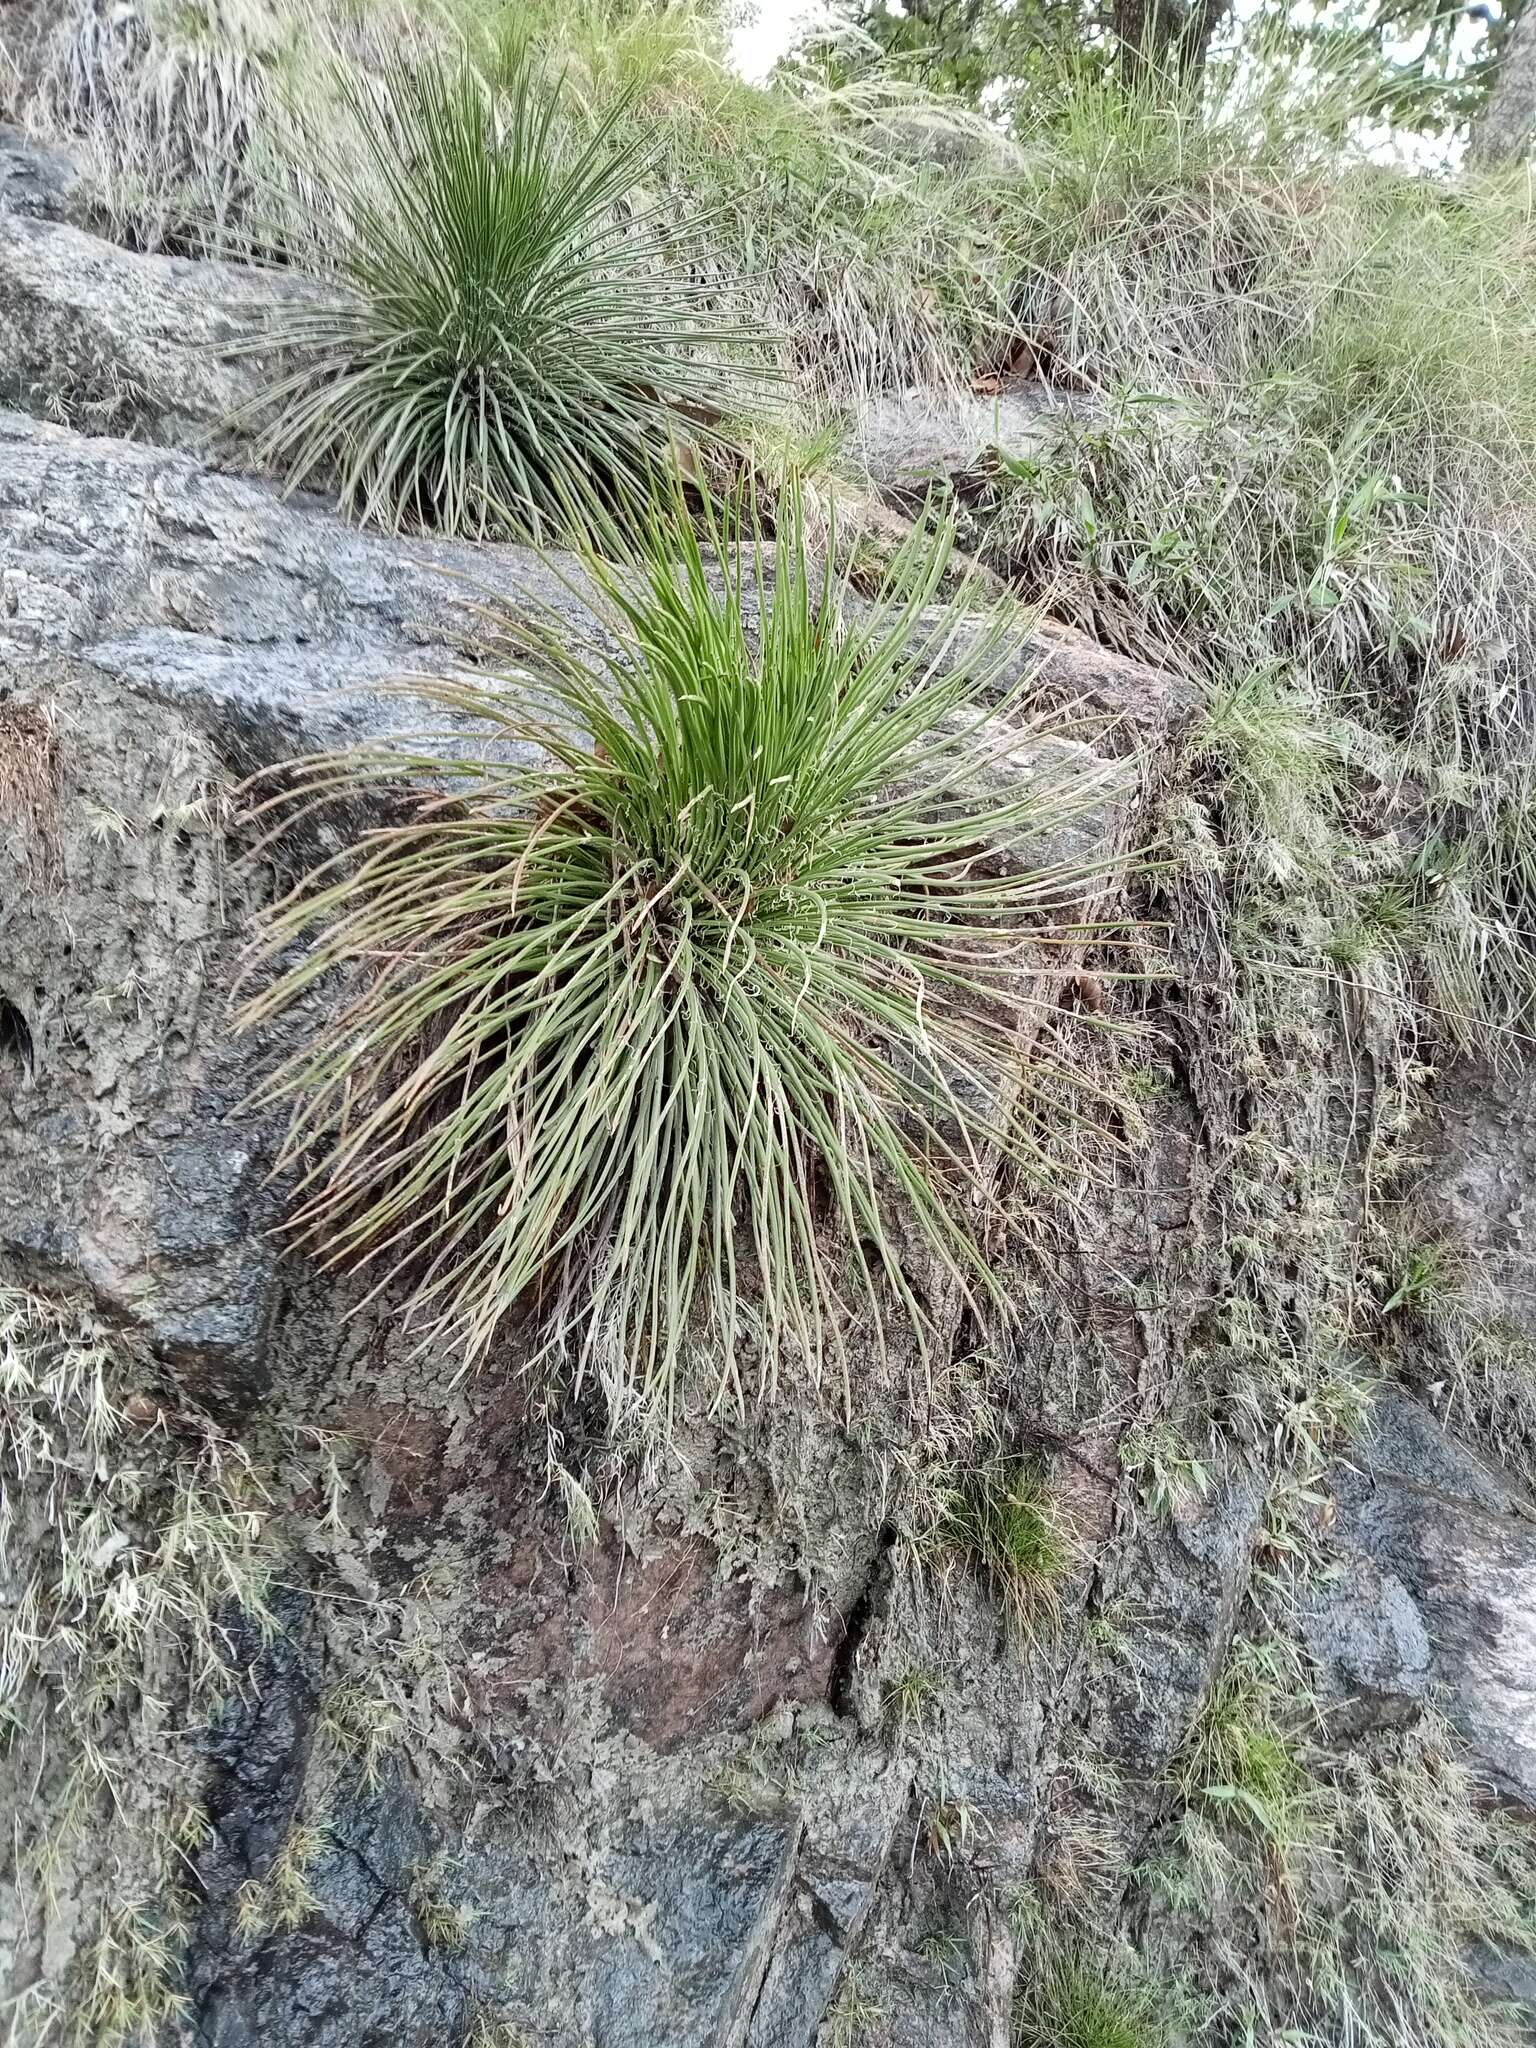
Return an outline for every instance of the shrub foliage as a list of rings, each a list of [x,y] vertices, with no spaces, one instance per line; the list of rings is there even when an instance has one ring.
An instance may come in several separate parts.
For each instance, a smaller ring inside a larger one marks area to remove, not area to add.
[[[294,181],[307,203],[289,212],[280,235],[321,283],[313,295],[283,300],[260,339],[282,367],[261,396],[262,456],[296,484],[334,474],[341,499],[365,521],[479,536],[565,526],[587,501],[644,491],[687,409],[711,421],[748,391],[746,327],[709,316],[704,291],[687,276],[665,210],[643,196],[649,158],[642,138],[616,139],[622,100],[577,144],[564,134],[559,95],[527,56],[503,62],[489,76],[468,61],[418,55],[372,76],[339,76],[325,108],[326,133],[301,122],[291,143]]]
[[[943,1276],[977,1293],[992,1284],[976,1231],[992,1213],[998,1156],[1028,1174],[1046,1171],[1019,1076],[1021,1026],[1043,992],[1035,969],[1084,889],[1084,865],[1054,857],[1050,834],[1104,793],[1099,772],[1031,776],[1016,758],[1003,795],[995,755],[1007,725],[1010,648],[1000,633],[928,607],[946,564],[947,540],[914,539],[862,616],[830,570],[808,567],[802,511],[791,499],[770,548],[742,503],[709,512],[710,546],[677,517],[659,518],[637,566],[586,565],[598,631],[584,647],[540,631],[512,675],[438,685],[436,702],[489,730],[491,748],[464,753],[377,751],[312,764],[300,801],[371,783],[404,782],[416,809],[301,885],[275,913],[265,943],[286,965],[251,1011],[269,1018],[342,977],[317,1034],[272,1085],[296,1103],[286,1159],[303,1167],[297,1226],[330,1260],[364,1256],[412,1276],[416,1314],[482,1356],[515,1304],[537,1307],[548,1342],[602,1373],[615,1413],[670,1410],[686,1337],[712,1340],[721,1394],[746,1392],[743,1358],[758,1353],[757,1391],[769,1393],[786,1349],[821,1371],[856,1295],[884,1333],[891,1310],[923,1338]]]

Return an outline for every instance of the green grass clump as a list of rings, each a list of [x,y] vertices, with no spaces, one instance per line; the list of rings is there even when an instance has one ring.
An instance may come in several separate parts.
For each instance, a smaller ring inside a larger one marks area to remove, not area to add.
[[[1298,1745],[1284,1726],[1275,1670],[1263,1652],[1244,1648],[1235,1653],[1194,1726],[1180,1776],[1185,1793],[1230,1810],[1234,1817],[1280,1849],[1296,1838],[1307,1813],[1310,1779]],[[1291,1702],[1296,1711],[1307,1706],[1307,1699]]]
[[[1040,1469],[1025,1460],[1002,1460],[972,1470],[942,1498],[940,1532],[945,1546],[969,1558],[1000,1592],[1013,1615],[1024,1621],[1054,1617],[1058,1610],[1061,1584],[1071,1570],[1075,1552],[1060,1506]]]
[[[675,211],[642,192],[651,159],[642,137],[616,138],[622,101],[577,142],[554,88],[525,53],[489,68],[423,54],[388,66],[379,77],[338,74],[318,117],[296,128],[292,176],[309,204],[289,210],[282,235],[294,260],[320,281],[315,294],[282,299],[259,337],[281,366],[255,407],[264,422],[258,453],[296,485],[334,475],[341,501],[366,522],[480,536],[565,527],[587,502],[645,492],[678,432],[695,441],[704,430],[683,420],[683,408],[711,422],[749,389],[739,370],[746,329],[708,313],[703,289],[689,278]]]
[[[1012,2048],[1156,2048],[1165,2039],[1149,1989],[1066,1950],[1053,1940],[1032,1961],[1026,1958],[1016,1994],[1011,2038]]]
[[[884,1331],[890,1309],[923,1343],[950,1284],[983,1303],[996,1289],[975,1225],[998,1210],[990,1185],[998,1154],[1029,1179],[1049,1174],[1019,1070],[1019,1037],[1038,1000],[1029,977],[1032,941],[1060,938],[1091,870],[1052,849],[1052,832],[1102,801],[1110,771],[997,769],[1020,684],[993,701],[1009,653],[1002,620],[981,632],[930,606],[949,543],[917,535],[870,608],[857,617],[833,570],[809,565],[802,513],[791,499],[767,549],[741,503],[707,513],[709,551],[673,507],[631,568],[587,561],[594,642],[572,646],[569,626],[536,638],[519,672],[428,693],[534,765],[491,754],[373,753],[317,763],[303,789],[312,795],[404,781],[415,810],[300,887],[269,924],[268,953],[314,942],[251,1007],[253,1019],[289,1011],[333,971],[344,979],[316,1036],[272,1085],[297,1104],[285,1160],[300,1167],[296,1228],[329,1261],[363,1257],[410,1276],[416,1317],[480,1358],[517,1304],[540,1310],[549,1345],[602,1374],[615,1412],[671,1410],[689,1330],[716,1350],[719,1393],[742,1396],[756,1350],[758,1391],[771,1394],[786,1352],[820,1373],[857,1301]]]
[[[938,1673],[925,1666],[917,1666],[907,1670],[898,1676],[883,1697],[882,1709],[892,1720],[902,1740],[911,1732],[921,1730],[925,1721],[941,1698],[942,1688]]]
[[[1305,1658],[1293,1636],[1294,1615],[1264,1615],[1264,1641],[1243,1637],[1195,1733],[1178,1790],[1191,1803],[1170,1816],[1159,1844],[1133,1881],[1127,1916],[1146,1981],[1182,1985],[1195,2025],[1176,2036],[1252,2042],[1350,2040],[1370,2048],[1514,2048],[1519,2021],[1478,1982],[1477,1952],[1485,1945],[1528,1954],[1536,1940],[1536,1863],[1526,1829],[1482,1800],[1457,1738],[1432,1711],[1403,1729],[1375,1729],[1342,1744],[1300,1746],[1283,1733],[1303,1715],[1316,1720]]]
[[[1389,1274],[1390,1289],[1382,1303],[1382,1313],[1410,1312],[1427,1321],[1463,1303],[1466,1297],[1466,1259],[1455,1246],[1441,1239],[1426,1239],[1393,1247]]]

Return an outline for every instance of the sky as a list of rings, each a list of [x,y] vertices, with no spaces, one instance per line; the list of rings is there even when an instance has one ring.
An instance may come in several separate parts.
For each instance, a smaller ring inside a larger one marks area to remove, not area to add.
[[[788,48],[801,24],[823,10],[816,0],[749,0],[741,22],[733,35],[733,50],[738,68],[750,79],[762,79]]]

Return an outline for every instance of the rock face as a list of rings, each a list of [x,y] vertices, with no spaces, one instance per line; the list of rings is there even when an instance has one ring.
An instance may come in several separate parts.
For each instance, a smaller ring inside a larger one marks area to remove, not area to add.
[[[1445,1434],[1419,1405],[1397,1395],[1382,1403],[1358,1469],[1339,1474],[1336,1539],[1346,1561],[1338,1610],[1327,1648],[1345,1698],[1359,1714],[1412,1716],[1432,1686],[1490,1788],[1522,1810],[1536,1807],[1536,1526],[1526,1499]]]
[[[930,487],[977,468],[995,448],[1011,458],[1032,456],[1046,441],[1052,413],[1062,410],[1065,402],[1042,387],[1025,383],[991,396],[955,395],[946,399],[918,391],[873,396],[854,424],[846,452],[853,463],[881,491],[921,495]]]
[[[226,436],[230,415],[252,394],[254,363],[237,353],[238,343],[250,347],[260,309],[272,301],[275,287],[238,270],[176,258],[136,256],[69,226],[10,213],[0,253],[0,402],[83,427],[126,434],[151,430],[156,439],[181,446],[206,446]],[[13,172],[5,187],[46,202],[50,182],[44,169],[30,182]]]
[[[360,736],[419,726],[422,718],[366,688],[407,674],[442,674],[479,626],[474,607],[493,599],[573,617],[580,610],[560,576],[525,550],[442,547],[428,542],[389,543],[354,533],[308,505],[285,502],[270,484],[219,474],[186,457],[150,445],[84,437],[13,413],[0,422],[0,546],[0,648],[20,659],[59,649],[85,655],[131,693],[220,718],[254,763]]]
[[[451,1951],[423,1953],[410,1876],[465,1825],[405,1781],[331,1797],[305,1926],[243,1943],[231,1930],[235,1894],[269,1869],[300,1808],[330,1672],[323,1630],[293,1621],[213,1740],[203,1909],[191,1978],[197,2040],[221,2045],[436,2042],[467,2026],[476,2001],[530,2015],[557,2003],[566,2020],[546,2040],[788,2045],[813,2040],[908,1818],[908,1773],[831,1708],[858,1594],[857,1564],[818,1589],[725,1571],[717,1544],[682,1528],[614,1542],[574,1574],[528,1466],[522,1404],[481,1385],[422,1405],[384,1319],[347,1338],[290,1298],[270,1233],[278,1202],[265,1180],[275,1134],[245,1103],[268,1047],[230,1039],[226,995],[241,924],[265,879],[228,858],[231,782],[326,740],[410,724],[409,706],[370,687],[401,672],[453,663],[466,583],[508,605],[575,603],[545,564],[517,549],[470,551],[366,539],[254,482],[216,475],[181,455],[12,418],[0,425],[6,741],[36,802],[6,812],[7,856],[35,884],[8,904],[0,987],[26,1067],[5,1103],[0,1239],[14,1270],[40,1284],[78,1283],[137,1330],[191,1398],[252,1421],[292,1400],[370,1445],[358,1482],[388,1550],[453,1559],[478,1724],[513,1756],[581,1754],[570,1817],[539,1826],[519,1810],[538,1780],[456,1844],[448,1887],[466,1932]],[[769,1721],[798,1789],[772,1817],[737,1817],[709,1786]]]
[[[1021,1333],[985,1389],[1072,1507],[1073,1545],[1057,1611],[1020,1629],[981,1573],[934,1559],[932,1532],[899,1522],[897,1477],[962,1418],[979,1347],[966,1324],[920,1390],[869,1363],[861,1414],[809,1400],[762,1431],[699,1420],[674,1471],[605,1493],[594,1539],[578,1550],[552,1488],[538,1388],[518,1366],[465,1379],[405,1337],[397,1303],[278,1255],[283,1191],[268,1181],[278,1133],[249,1096],[290,1040],[231,1034],[231,996],[249,916],[287,882],[237,821],[236,785],[315,748],[415,729],[421,710],[388,684],[475,660],[482,605],[579,624],[575,570],[524,550],[369,537],[262,480],[213,467],[247,376],[219,355],[250,282],[168,258],[132,257],[54,223],[55,171],[14,149],[0,158],[0,355],[12,404],[0,432],[0,1283],[91,1306],[139,1365],[155,1430],[236,1433],[284,1549],[270,1626],[221,1621],[228,1694],[199,1743],[198,1825],[185,1832],[184,2007],[161,2013],[161,2048],[834,2048],[1007,2048],[1015,1973],[1030,1960],[1004,1904],[1048,1882],[1110,1926],[1129,1870],[1173,1801],[1177,1762],[1219,1678],[1269,1535],[1259,1461],[1203,1448],[1203,1481],[1150,1508],[1128,1423],[1213,1344],[1205,1324],[1234,1293],[1199,1238],[1232,1178],[1212,1132],[1229,1073],[1200,1094],[1198,1043],[1215,1011],[1167,1011],[1163,1035],[1124,1054],[1159,1095],[1140,1140],[1083,1161],[1092,1217],[1051,1249],[1044,1299],[1020,1267]],[[1326,1569],[1301,1620],[1332,1741],[1411,1725],[1439,1700],[1496,1797],[1536,1812],[1536,1521],[1521,1489],[1456,1443],[1429,1408],[1399,1392],[1380,1400],[1374,1434],[1315,1476]],[[1004,772],[1121,769],[1072,851],[1118,851],[1134,824],[1126,787],[1163,776],[1198,700],[1189,686],[1047,626],[1020,645],[1043,715],[1080,707],[1073,737],[1014,732]],[[1041,1030],[1064,1033],[1090,1002],[1081,937],[1053,980]],[[28,1925],[3,1988],[28,1995],[53,1957]],[[371,821],[361,808],[329,821],[326,851]],[[1493,1202],[1470,1172],[1457,1185],[1473,1220]]]
[[[383,541],[171,448],[77,433],[15,413],[0,421],[0,658],[13,787],[36,795],[3,813],[10,871],[34,880],[7,903],[0,981],[16,1074],[3,1106],[0,1242],[11,1275],[41,1289],[78,1286],[146,1343],[185,1398],[256,1429],[284,1414],[368,1446],[350,1484],[372,1530],[352,1564],[386,1608],[426,1559],[453,1580],[454,1681],[477,1730],[472,1780],[395,1766],[378,1785],[318,1777],[339,1654],[310,1609],[294,1610],[212,1738],[200,1909],[187,1970],[193,2040],[226,2048],[458,2040],[484,2011],[556,2041],[786,2048],[815,2040],[884,1883],[911,1851],[910,1770],[848,1712],[866,1580],[881,1567],[876,1530],[851,1517],[814,1588],[770,1555],[735,1568],[696,1496],[571,1567],[559,1516],[541,1496],[522,1391],[477,1384],[428,1398],[387,1316],[341,1326],[341,1299],[277,1265],[278,1196],[265,1182],[276,1132],[246,1106],[253,1080],[281,1048],[231,1038],[227,996],[244,920],[271,883],[228,839],[232,786],[252,771],[337,740],[414,728],[421,713],[381,684],[462,661],[470,606],[579,610],[561,576],[527,551]],[[304,1879],[314,1903],[301,1926],[248,1936],[236,1924],[241,1889],[265,1882],[319,1799],[326,1837]],[[1023,1817],[1043,1722],[1037,1706],[975,1753],[977,1794]],[[1078,697],[1107,669],[1100,655],[1056,639],[1046,651],[1056,688]],[[423,1932],[419,1873],[437,1860],[455,1934],[435,1948]]]

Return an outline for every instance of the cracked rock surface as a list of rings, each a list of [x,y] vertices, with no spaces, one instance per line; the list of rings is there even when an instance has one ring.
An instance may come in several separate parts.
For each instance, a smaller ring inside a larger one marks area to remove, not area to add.
[[[1057,1625],[1025,1640],[975,1575],[946,1578],[930,1608],[915,1599],[884,1516],[890,1446],[877,1427],[911,1392],[870,1368],[865,1417],[807,1403],[755,1445],[707,1420],[647,1497],[621,1489],[580,1552],[548,1487],[535,1389],[515,1356],[466,1380],[414,1345],[393,1302],[279,1256],[282,1191],[268,1179],[279,1133],[248,1098],[288,1040],[233,1035],[231,999],[250,918],[284,880],[252,852],[233,794],[247,776],[336,742],[412,731],[420,715],[390,684],[475,660],[478,605],[579,623],[570,582],[531,551],[371,536],[239,469],[225,425],[247,382],[220,350],[248,281],[115,249],[59,222],[66,173],[5,138],[0,157],[0,495],[0,1191],[0,1280],[87,1303],[134,1344],[175,1400],[251,1445],[289,1534],[272,1632],[229,1621],[230,1695],[200,1742],[206,1834],[191,1845],[184,2012],[164,2030],[165,2048],[440,2048],[499,2041],[597,2048],[842,2048],[837,2014],[873,1957],[866,2037],[889,2048],[1007,2048],[1016,1940],[977,1900],[1022,1888],[1087,1816],[1115,1838],[1106,1916],[1170,1802],[1170,1770],[1221,1670],[1265,1535],[1263,1488],[1235,1459],[1159,1519],[1140,1513],[1121,1453],[1124,1403],[1072,1436],[1069,1381],[1111,1368],[1124,1387],[1184,1354],[1203,1308],[1188,1263],[1220,1164],[1189,1038],[1137,1164],[1105,1174],[1092,1238],[1056,1261],[1078,1352],[1021,1342],[1007,1384],[1073,1507],[1079,1546]],[[1536,1520],[1524,1489],[1456,1443],[1426,1392],[1394,1395],[1353,1455],[1328,1474],[1330,1579],[1304,1623],[1339,1739],[1411,1724],[1439,1700],[1500,1801],[1536,1813]],[[1118,852],[1196,697],[1176,680],[1046,626],[1018,654],[1040,668],[1039,704],[1084,706],[1080,735],[1018,735],[1006,773],[1124,770],[1074,848]],[[1536,1157],[1536,1108],[1504,1083],[1451,1105],[1447,1200],[1498,1234],[1519,1308],[1526,1180],[1504,1162]],[[942,1725],[896,1741],[902,1686],[941,1665],[947,1688]],[[309,1837],[292,1924],[248,1911],[294,1860],[296,1831]],[[11,1921],[0,1989],[36,1980],[40,1938]],[[361,1673],[392,1739],[375,1756],[356,1719]],[[957,1310],[954,1370],[977,1349]],[[1108,1616],[1121,1628],[1115,1661],[1097,1656]],[[1515,1961],[1489,1962],[1525,1998]],[[1063,957],[1048,1009],[1078,964]]]

